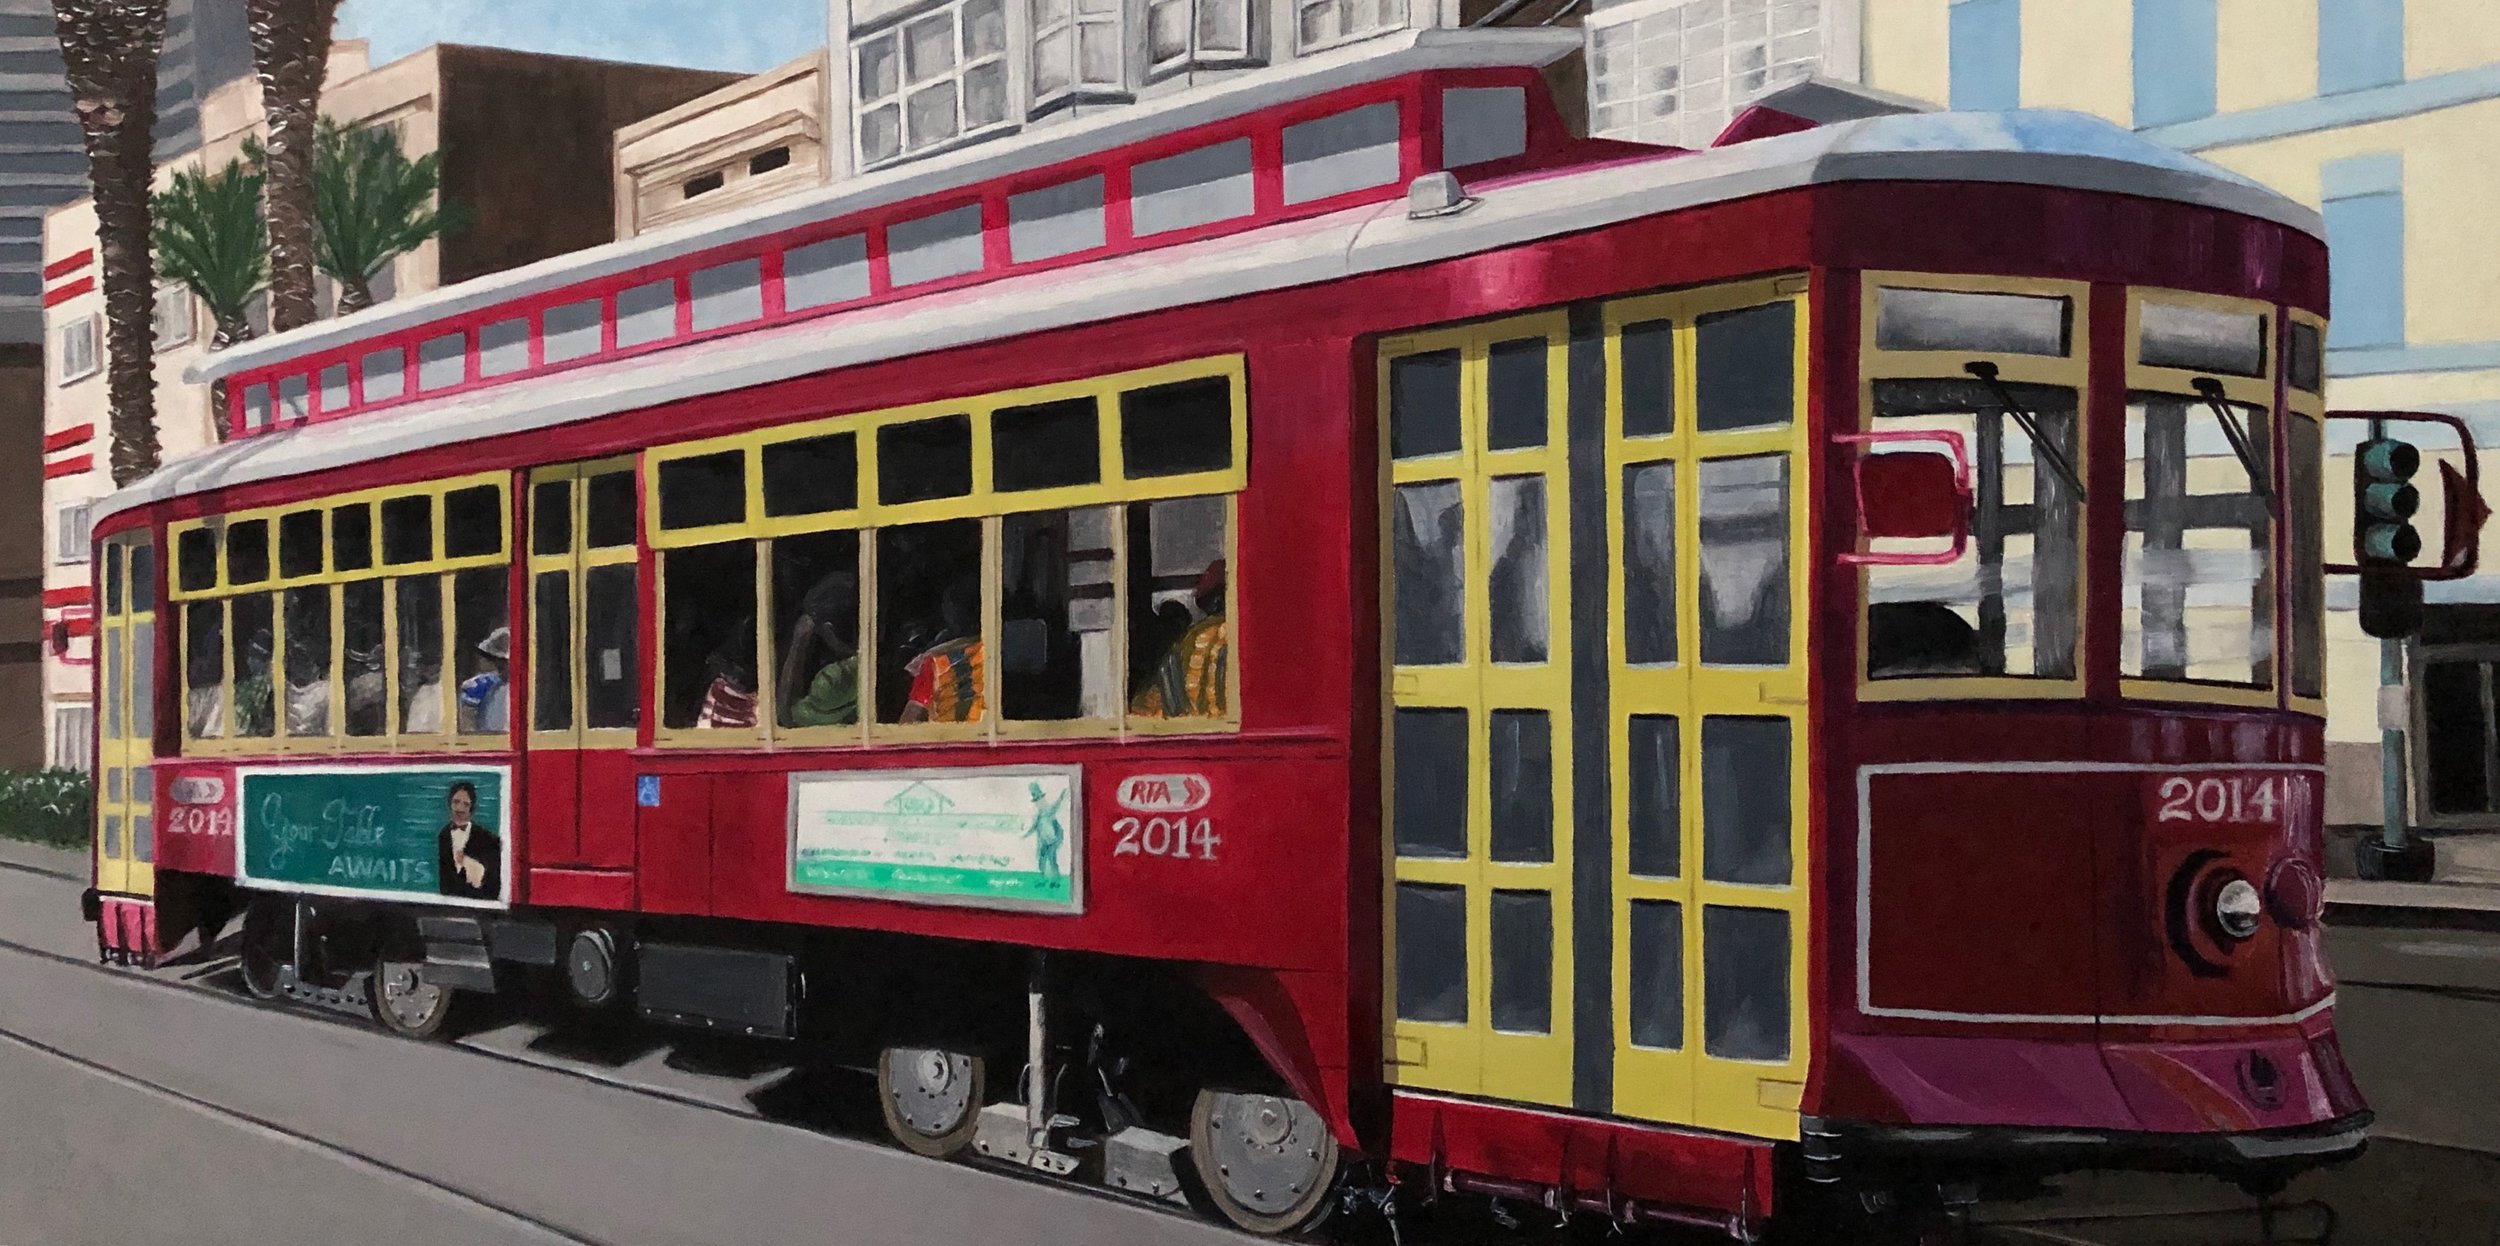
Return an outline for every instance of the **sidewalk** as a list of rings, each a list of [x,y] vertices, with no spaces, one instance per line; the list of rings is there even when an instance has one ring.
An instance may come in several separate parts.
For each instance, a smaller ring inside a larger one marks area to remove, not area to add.
[[[0,868],[10,868],[60,876],[77,880],[83,885],[90,877],[90,861],[87,852],[74,849],[61,849],[0,837]]]
[[[2431,836],[2436,845],[2434,876],[2430,883],[2364,881],[2353,876],[2353,846],[2357,840],[2377,830],[2329,829],[2327,848],[2329,875],[2325,893],[2331,916],[2337,910],[2419,911],[2425,918],[2436,912],[2477,915],[2477,920],[2500,920],[2500,836],[2487,833],[2454,833]]]

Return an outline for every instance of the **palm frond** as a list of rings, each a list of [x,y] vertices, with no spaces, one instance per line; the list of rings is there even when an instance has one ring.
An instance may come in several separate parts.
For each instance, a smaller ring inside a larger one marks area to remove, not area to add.
[[[387,128],[348,129],[325,116],[318,126],[314,170],[315,264],[343,286],[361,286],[393,258],[465,226],[465,215],[454,205],[437,204],[441,183],[439,153],[409,159],[395,130]]]
[[[252,297],[268,280],[267,231],[261,208],[262,176],[239,160],[232,160],[215,172],[178,171],[168,187],[152,195],[153,242],[159,274],[190,289],[206,305],[212,318],[224,325],[240,321]]]

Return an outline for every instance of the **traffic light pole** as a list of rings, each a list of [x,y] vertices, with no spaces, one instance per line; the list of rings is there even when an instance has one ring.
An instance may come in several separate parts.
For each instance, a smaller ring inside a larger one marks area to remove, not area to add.
[[[2383,789],[2381,842],[2390,855],[2404,854],[2408,844],[2405,716],[2400,712],[2405,703],[2403,641],[2398,638],[2382,638],[2381,647],[2380,691],[2378,700],[2382,745],[2382,783]]]

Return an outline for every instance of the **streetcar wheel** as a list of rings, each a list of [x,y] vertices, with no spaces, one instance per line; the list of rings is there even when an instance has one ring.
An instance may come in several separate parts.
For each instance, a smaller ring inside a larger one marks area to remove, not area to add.
[[[923,1048],[885,1048],[877,1062],[877,1091],[888,1133],[905,1148],[926,1157],[944,1159],[961,1154],[973,1141],[979,1109],[984,1105],[985,1069],[982,1057],[962,1052]]]
[[[429,1039],[440,1033],[450,1018],[454,1001],[454,990],[424,980],[419,961],[398,959],[386,951],[377,958],[367,990],[374,1017],[384,1028],[408,1038]]]
[[[264,1001],[280,998],[280,972],[290,953],[289,911],[281,905],[268,902],[254,902],[246,914],[239,945],[239,965],[242,982],[249,994]]]
[[[1197,1098],[1190,1125],[1190,1152],[1208,1198],[1225,1218],[1240,1228],[1259,1234],[1281,1234],[1316,1226],[1330,1211],[1342,1163],[1338,1143],[1316,1111],[1301,1100],[1282,1096],[1202,1090]]]

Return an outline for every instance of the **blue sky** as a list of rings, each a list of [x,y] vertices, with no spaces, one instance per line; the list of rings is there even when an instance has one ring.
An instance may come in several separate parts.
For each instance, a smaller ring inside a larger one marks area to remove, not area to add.
[[[561,54],[745,72],[759,71],[788,61],[824,44],[828,0],[345,0],[339,11],[336,37],[370,39],[372,61],[379,65],[435,43],[463,43]]]

